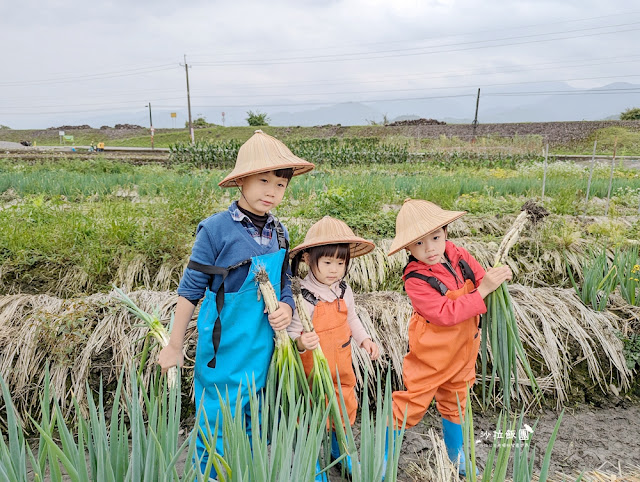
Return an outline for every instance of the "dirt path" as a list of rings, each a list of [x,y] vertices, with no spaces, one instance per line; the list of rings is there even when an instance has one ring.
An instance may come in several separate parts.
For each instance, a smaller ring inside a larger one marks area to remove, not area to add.
[[[554,447],[551,459],[551,471],[574,476],[565,480],[575,480],[575,475],[580,471],[589,471],[600,469],[611,471],[620,467],[640,467],[640,405],[625,401],[618,407],[600,409],[584,406],[574,409],[566,409]],[[432,408],[422,423],[407,432],[403,446],[400,464],[400,480],[405,481],[420,480],[407,474],[402,468],[413,462],[419,465],[424,464],[432,448],[427,433],[432,426],[441,436],[440,419]],[[476,438],[476,458],[479,466],[484,467],[496,430],[496,415],[474,413],[474,426]],[[541,416],[532,437],[532,445],[536,445],[535,471],[539,471],[547,444],[560,413],[546,411]],[[525,418],[525,422],[533,428],[536,418]]]

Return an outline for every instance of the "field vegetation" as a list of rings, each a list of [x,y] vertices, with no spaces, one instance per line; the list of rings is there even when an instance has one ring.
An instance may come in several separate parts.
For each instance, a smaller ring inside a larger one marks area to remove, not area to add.
[[[212,213],[225,208],[237,194],[231,190],[216,188],[225,171],[216,169],[197,169],[188,164],[134,166],[128,163],[95,159],[90,160],[25,163],[0,160],[0,190],[3,202],[0,218],[2,288],[4,292],[50,292],[65,296],[108,290],[114,280],[129,288],[173,289],[188,256],[197,223]],[[375,239],[391,238],[394,234],[396,213],[405,198],[437,199],[444,208],[469,211],[470,233],[486,243],[500,236],[506,224],[488,229],[483,224],[497,223],[516,214],[525,200],[540,197],[544,166],[540,162],[524,161],[513,166],[509,160],[500,163],[506,167],[467,167],[466,162],[450,162],[445,169],[440,161],[398,165],[386,164],[343,166],[321,165],[309,175],[294,178],[277,213],[288,224],[293,246],[301,241],[308,225],[326,214],[343,219],[361,235]],[[633,217],[637,212],[640,183],[639,171],[617,168],[614,174],[609,219],[593,223],[594,217],[603,216],[608,188],[609,166],[599,165],[594,169],[589,203],[585,206],[584,199],[589,169],[559,161],[548,167],[544,205],[553,215],[549,223],[554,233],[539,240],[547,252],[586,243],[621,242],[635,237],[640,229]],[[575,217],[586,212],[587,218]]]
[[[630,155],[638,154],[637,150],[626,150],[626,139],[637,142],[640,131],[640,120],[623,121],[569,122],[503,124],[479,124],[477,128],[478,143],[470,144],[474,134],[472,126],[460,124],[409,126],[353,126],[329,125],[309,127],[292,126],[288,127],[260,126],[264,131],[288,143],[295,140],[337,138],[378,138],[383,142],[408,142],[418,150],[429,147],[447,149],[454,147],[459,151],[480,150],[493,153],[520,149],[525,145],[540,152],[543,145],[549,142],[551,154],[592,154],[594,139],[619,138],[618,145],[620,156],[624,152]],[[132,128],[66,129],[66,134],[73,135],[75,144],[88,146],[91,142],[96,143],[102,141],[108,146],[150,147],[150,133],[147,127]],[[212,127],[196,127],[195,134],[196,141],[214,142],[236,140],[242,143],[248,139],[256,128],[251,126]],[[36,141],[38,145],[59,145],[58,128],[37,130],[0,129],[0,141]],[[154,146],[168,148],[171,144],[190,142],[189,129],[155,129]],[[610,150],[599,152],[611,154],[612,143],[604,142],[610,145]]]
[[[348,279],[356,294],[359,316],[386,356],[374,364],[355,346],[354,357],[361,394],[366,385],[376,394],[378,377],[388,376],[391,388],[401,387],[401,367],[407,344],[406,329],[411,310],[400,280],[407,254],[386,257],[398,210],[407,197],[433,200],[446,209],[466,210],[469,214],[450,226],[449,236],[466,248],[485,266],[491,266],[499,244],[526,200],[534,199],[551,213],[539,227],[525,230],[506,260],[515,274],[509,290],[520,335],[547,407],[605,405],[613,396],[637,401],[640,329],[638,240],[640,236],[640,171],[615,164],[607,216],[605,215],[611,163],[595,164],[587,204],[585,200],[590,166],[550,159],[547,166],[544,198],[541,191],[545,172],[542,137],[513,137],[506,143],[495,137],[482,137],[472,144],[458,137],[417,138],[400,135],[372,139],[369,126],[351,130],[368,134],[344,139],[310,139],[299,135],[302,128],[288,128],[292,150],[318,164],[313,172],[293,179],[276,214],[289,230],[292,246],[301,242],[309,226],[326,214],[345,220],[358,235],[375,240],[377,249],[353,262]],[[93,409],[86,394],[96,394],[102,382],[104,403],[111,405],[122,367],[130,367],[145,348],[145,332],[118,301],[113,285],[123,288],[139,306],[168,323],[177,298],[175,289],[188,259],[198,222],[228,206],[238,191],[216,187],[233,163],[238,146],[250,135],[250,129],[216,127],[197,132],[211,132],[211,141],[191,148],[173,131],[160,143],[173,144],[174,156],[162,162],[140,165],[99,155],[29,161],[0,157],[0,328],[0,372],[19,417],[14,423],[33,431],[45,384],[61,410],[57,421],[42,415],[49,426],[86,417]],[[607,150],[611,136],[617,139],[618,152],[640,153],[636,131],[598,131],[598,145]],[[139,378],[125,369],[120,388],[125,391],[139,383],[159,395],[153,372],[154,346]],[[184,417],[194,416],[190,397],[193,372],[189,362],[182,373],[183,402],[176,412]],[[186,334],[187,360],[194,359],[196,333],[193,323]],[[505,405],[496,390],[489,394],[489,410],[497,414]],[[531,398],[523,371],[516,380],[528,410]],[[383,445],[365,445],[362,457],[374,460]],[[515,398],[502,420],[511,420],[523,407]],[[523,462],[539,471],[543,461],[525,453]],[[50,449],[34,461],[39,468],[45,464]],[[143,137],[113,141],[140,145]],[[368,430],[384,431],[365,416]],[[437,469],[451,477],[451,468],[443,462]],[[414,466],[413,473],[419,480],[425,474]],[[50,374],[46,380],[42,368],[48,363]],[[173,475],[175,461],[166,459]],[[216,131],[230,137],[215,139]],[[409,477],[409,464],[400,473]],[[574,149],[556,145],[557,151]],[[188,452],[189,441],[180,450]]]

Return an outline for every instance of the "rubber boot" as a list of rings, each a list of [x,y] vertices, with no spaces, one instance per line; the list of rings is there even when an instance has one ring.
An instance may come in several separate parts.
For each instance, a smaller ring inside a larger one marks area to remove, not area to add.
[[[341,456],[341,450],[337,440],[336,434],[333,430],[331,440],[331,457],[335,460]],[[352,474],[352,466],[351,457],[347,455],[343,460],[342,458],[341,464],[346,470],[346,471],[350,477]]]
[[[322,469],[318,460],[316,463],[316,474],[317,474],[314,479],[314,482],[328,482],[328,478],[326,474],[326,472],[320,473]]]
[[[449,458],[453,463],[458,465],[458,471],[461,476],[466,476],[466,461],[463,446],[463,442],[462,425],[454,423],[442,417],[443,433],[443,437]]]
[[[385,479],[387,466],[387,462],[389,454],[388,453],[389,433],[387,430],[385,433],[385,443],[383,463],[382,472],[382,476],[381,480],[384,481]],[[400,432],[396,430],[393,430],[393,437],[394,443],[397,443],[397,436]]]

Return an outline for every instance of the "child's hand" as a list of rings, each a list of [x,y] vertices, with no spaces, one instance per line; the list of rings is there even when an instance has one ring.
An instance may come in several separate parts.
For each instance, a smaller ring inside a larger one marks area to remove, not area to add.
[[[494,291],[505,281],[512,279],[512,273],[510,268],[506,265],[501,267],[492,268],[487,271],[478,288],[478,292],[485,298],[489,294]]]
[[[313,350],[318,347],[320,341],[319,337],[315,331],[309,332],[303,332],[298,339],[298,347],[304,350]]]
[[[280,301],[278,309],[272,313],[268,315],[268,319],[270,324],[274,331],[279,331],[283,330],[287,328],[291,322],[292,318],[292,310],[290,306],[286,303]]]
[[[362,348],[369,354],[371,360],[375,360],[379,358],[380,353],[379,348],[371,339],[367,338],[362,342],[361,347]]]
[[[168,345],[159,352],[157,363],[160,365],[162,374],[165,374],[169,368],[176,366],[182,366],[184,361],[184,357],[181,347],[180,349],[176,348],[171,345]]]

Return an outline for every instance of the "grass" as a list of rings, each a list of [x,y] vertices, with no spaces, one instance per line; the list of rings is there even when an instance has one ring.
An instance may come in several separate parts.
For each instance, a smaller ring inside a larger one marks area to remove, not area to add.
[[[217,183],[227,171],[197,169],[185,166],[134,165],[97,158],[90,160],[64,160],[53,163],[41,162],[29,164],[7,160],[0,161],[0,264],[3,273],[0,291],[49,292],[67,296],[81,292],[106,291],[113,281],[127,288],[140,287],[167,289],[174,287],[189,254],[197,223],[213,213],[227,208],[237,191],[217,189]],[[533,162],[516,169],[459,167],[446,171],[424,162],[412,164],[335,167],[322,165],[307,175],[293,178],[282,204],[275,210],[289,229],[292,246],[302,241],[309,223],[327,214],[342,219],[361,236],[378,240],[395,236],[395,213],[406,197],[436,200],[443,208],[465,210],[476,216],[497,216],[517,212],[525,199],[540,197],[542,166]],[[582,215],[588,170],[569,163],[550,164],[546,188],[545,208],[558,215]],[[640,176],[634,170],[616,169],[610,212],[616,215],[636,213],[640,194]],[[611,218],[610,227],[605,223],[592,224],[584,237],[617,243],[632,237],[640,225],[625,226]],[[597,215],[605,212],[602,200],[608,189],[608,166],[602,165],[595,168],[587,214]],[[583,231],[580,226],[563,231],[567,225],[565,221],[546,243],[574,243],[573,233]],[[173,274],[159,284],[153,281],[160,271]],[[480,231],[477,236],[488,236]]]
[[[39,414],[27,415],[39,435],[38,441],[30,445],[25,431],[16,415],[11,392],[3,379],[0,380],[5,415],[0,434],[0,475],[2,479],[19,482],[48,480],[55,482],[70,480],[74,482],[135,480],[180,481],[207,481],[213,466],[220,481],[251,480],[257,482],[280,481],[311,481],[314,477],[323,439],[326,433],[327,412],[323,406],[308,407],[305,399],[300,399],[288,416],[268,416],[278,412],[277,406],[266,402],[271,398],[256,392],[255,385],[250,389],[248,400],[240,397],[234,407],[230,404],[228,393],[220,394],[221,410],[216,420],[207,421],[200,432],[204,443],[210,450],[206,466],[201,473],[199,464],[192,464],[198,431],[194,430],[180,442],[181,422],[181,393],[179,384],[171,388],[156,375],[146,388],[131,366],[130,383],[125,384],[122,370],[114,393],[107,393],[101,384],[96,394],[87,392],[88,409],[86,413],[81,412],[79,401],[74,398],[75,420],[66,419],[59,403],[51,399],[52,382],[47,368],[40,398]],[[362,412],[360,427],[363,435],[359,447],[350,439],[348,449],[354,461],[353,482],[380,480],[383,474],[388,482],[396,482],[403,431],[389,441],[389,462],[384,472],[382,466],[388,420],[392,415],[390,379],[387,375],[384,396],[379,376],[372,402],[377,407],[375,413],[369,412],[368,393],[365,388],[364,398],[366,405]],[[222,431],[225,455],[215,453],[214,435],[219,425]],[[253,432],[247,435],[245,415],[241,404],[249,402]],[[196,420],[205,417],[200,408]],[[262,417],[272,423],[256,423]],[[279,388],[275,400],[281,397]]]
[[[96,129],[66,130],[66,134],[74,136],[74,144],[79,145],[87,145],[103,141],[109,146],[150,147],[150,134],[148,128],[128,130],[107,130]],[[308,127],[285,127],[263,126],[259,128],[268,134],[284,140],[293,140],[313,138],[328,138],[336,134],[336,128]],[[195,129],[195,140],[238,140],[244,143],[258,127],[246,126],[227,127],[218,126],[214,127]],[[0,131],[0,140],[6,141],[19,142],[23,140],[36,140],[38,145],[59,145],[58,130],[4,130]],[[165,147],[178,142],[190,142],[189,129],[180,128],[176,129],[155,129],[154,147]],[[364,137],[394,135],[382,126],[350,126],[338,128],[340,137]]]
[[[3,227],[0,242],[2,249],[3,283],[12,283],[17,276],[28,292],[51,292],[67,295],[71,294],[65,287],[69,282],[59,276],[73,266],[74,272],[85,273],[85,283],[79,287],[83,292],[104,290],[108,283],[118,280],[121,269],[129,267],[141,255],[147,272],[156,272],[165,264],[181,266],[188,255],[197,222],[207,217],[212,210],[221,209],[211,197],[193,206],[177,203],[133,203],[129,201],[107,200],[97,203],[89,202],[74,204],[57,197],[46,199],[42,196],[34,196],[26,199],[22,205],[3,210],[0,214],[0,223]]]
[[[568,144],[551,150],[552,154],[573,154],[592,155],[594,141],[598,141],[596,155],[612,155],[614,146],[617,146],[616,152],[618,156],[637,156],[640,151],[640,131],[619,127],[610,127],[597,130],[586,139]]]
[[[263,126],[262,130],[285,141],[319,138],[339,137],[344,138],[378,137],[390,144],[409,144],[411,151],[440,152],[448,152],[457,151],[483,154],[500,152],[512,155],[525,153],[540,152],[542,147],[542,139],[538,136],[515,136],[511,138],[505,138],[493,135],[482,137],[473,145],[466,140],[451,136],[443,136],[428,138],[415,137],[423,134],[411,127],[359,126],[328,126],[305,127],[295,126],[287,127]],[[598,154],[611,155],[615,139],[618,138],[618,155],[638,155],[640,151],[640,132],[636,129],[621,127],[610,127],[596,130],[588,138],[551,147],[550,154],[592,154],[593,140],[598,139]],[[150,147],[150,131],[144,126],[140,129],[129,130],[101,129],[77,130],[67,130],[66,134],[73,135],[75,145],[87,145],[103,141],[108,146]],[[38,145],[59,145],[58,129],[24,130],[2,129],[0,133],[0,140],[5,141],[19,142],[23,140],[36,141]],[[256,128],[249,126],[221,127],[223,126],[195,129],[195,140],[237,140],[244,142],[251,136]],[[167,147],[171,144],[190,141],[188,128],[156,129],[154,139],[154,147]]]

